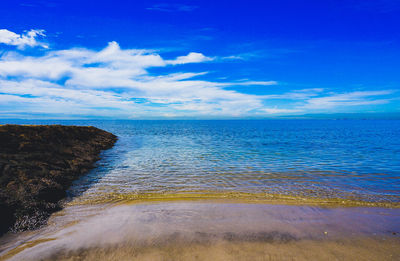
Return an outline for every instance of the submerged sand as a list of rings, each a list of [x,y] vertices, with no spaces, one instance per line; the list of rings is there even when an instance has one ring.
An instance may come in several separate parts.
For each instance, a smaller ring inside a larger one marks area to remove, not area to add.
[[[211,202],[205,201],[184,201],[180,202],[156,202],[135,204],[71,205],[51,217],[48,226],[36,231],[2,237],[0,259],[19,260],[241,260],[399,260],[400,233],[400,209],[357,207],[333,208],[306,206]]]

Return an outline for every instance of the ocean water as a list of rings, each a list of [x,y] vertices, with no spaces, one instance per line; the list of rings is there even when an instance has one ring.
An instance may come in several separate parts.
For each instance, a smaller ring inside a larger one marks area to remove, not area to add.
[[[139,195],[149,193],[167,194],[184,192],[215,193],[231,193],[238,192],[260,194],[260,193],[323,198],[341,198],[375,202],[400,202],[400,121],[396,120],[252,120],[188,121],[20,121],[2,120],[1,123],[40,124],[92,125],[116,134],[120,139],[112,149],[104,152],[96,168],[76,182],[68,192],[71,197],[95,198],[101,195]]]

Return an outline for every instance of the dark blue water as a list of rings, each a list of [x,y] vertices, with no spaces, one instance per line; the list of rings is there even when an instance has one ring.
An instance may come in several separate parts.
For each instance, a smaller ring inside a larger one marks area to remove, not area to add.
[[[294,195],[304,195],[320,197],[333,197],[354,198],[371,201],[400,201],[400,121],[396,120],[278,120],[196,121],[20,121],[2,120],[1,123],[15,123],[46,124],[57,123],[71,125],[93,125],[118,135],[120,139],[114,148],[104,153],[104,158],[99,163],[99,167],[76,183],[70,193],[80,193],[86,191],[94,194],[104,192],[129,193],[191,191],[229,191],[279,193]]]

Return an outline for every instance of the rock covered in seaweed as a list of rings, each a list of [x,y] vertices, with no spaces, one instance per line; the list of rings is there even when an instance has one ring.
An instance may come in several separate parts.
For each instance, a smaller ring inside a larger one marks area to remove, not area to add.
[[[66,126],[56,125],[1,125],[0,131],[0,234],[5,232],[12,226],[17,229],[31,229],[43,224],[49,215],[53,212],[60,209],[60,200],[65,197],[65,192],[74,180],[91,169],[99,158],[99,154],[103,150],[111,148],[118,138],[114,135],[94,127]]]

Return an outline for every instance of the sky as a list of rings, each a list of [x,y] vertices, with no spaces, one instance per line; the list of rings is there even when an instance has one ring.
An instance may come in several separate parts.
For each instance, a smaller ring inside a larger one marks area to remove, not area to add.
[[[241,1],[146,1],[2,0],[0,11],[0,118],[45,119],[217,119],[294,117],[349,114],[375,117],[377,115],[400,115],[400,0],[362,0],[291,1],[287,0]]]

